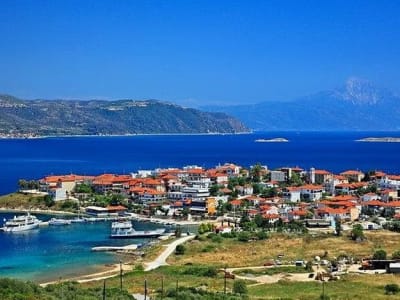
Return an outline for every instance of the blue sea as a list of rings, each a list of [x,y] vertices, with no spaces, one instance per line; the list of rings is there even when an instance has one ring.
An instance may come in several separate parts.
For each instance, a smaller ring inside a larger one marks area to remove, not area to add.
[[[101,246],[122,246],[132,244],[139,244],[144,247],[151,239],[109,239],[111,222],[87,222],[85,223],[77,223],[66,226],[53,226],[41,227],[37,229],[18,233],[8,233],[0,232],[0,276],[43,282],[57,280],[61,278],[70,278],[79,275],[92,273],[109,264],[114,264],[126,258],[115,254],[102,252],[91,252],[92,247]],[[133,221],[134,229],[141,230],[159,228],[161,225]],[[0,213],[1,223],[6,219],[11,218],[19,213]],[[51,217],[48,215],[34,214],[41,220],[46,221]]]
[[[231,162],[247,167],[258,162],[273,168],[284,166],[299,166],[306,169],[313,167],[338,172],[348,169],[371,170],[381,170],[392,173],[400,173],[400,143],[378,143],[356,142],[355,140],[366,137],[383,137],[387,136],[400,137],[400,132],[274,132],[236,135],[146,135],[115,137],[74,137],[34,139],[8,139],[0,140],[0,195],[15,191],[18,179],[38,179],[47,175],[73,173],[92,175],[108,172],[126,174],[141,169],[152,169],[160,167],[178,167],[194,164],[206,167],[212,167],[220,163]],[[255,143],[254,139],[282,137],[289,139],[289,143]]]
[[[394,174],[400,174],[400,143],[378,143],[356,142],[357,139],[368,137],[400,137],[400,132],[273,132],[236,135],[146,135],[115,137],[76,137],[32,139],[0,139],[0,195],[16,191],[18,179],[38,179],[47,175],[73,173],[87,175],[94,175],[106,172],[125,174],[142,169],[177,167],[196,164],[208,168],[220,163],[231,162],[248,167],[258,162],[272,169],[284,166],[299,166],[305,169],[313,167],[327,170],[338,173],[347,169],[372,170],[380,170]],[[110,223],[95,223],[93,224],[74,224],[64,228],[54,227],[42,228],[37,231],[14,235],[0,234],[0,275],[42,281],[54,278],[54,274],[65,277],[84,271],[90,272],[97,265],[117,262],[119,258],[114,255],[90,252],[91,247],[113,243],[126,243],[126,241],[112,241],[108,239]],[[255,143],[256,139],[282,137],[288,139],[288,143]],[[11,215],[0,214],[0,220]],[[136,224],[137,228],[150,224]]]

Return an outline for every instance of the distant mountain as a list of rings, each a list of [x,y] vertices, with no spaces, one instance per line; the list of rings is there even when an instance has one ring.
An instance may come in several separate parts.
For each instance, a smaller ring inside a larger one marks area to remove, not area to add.
[[[246,125],[254,130],[262,131],[279,130],[296,130],[311,131],[334,130],[353,130],[357,131],[366,130],[400,130],[400,97],[387,90],[376,87],[369,81],[351,77],[342,88],[318,93],[288,102],[280,102],[274,101],[248,105],[222,106],[201,107],[210,111],[218,111],[227,113],[241,119]]]
[[[138,101],[129,100],[107,101],[95,100],[91,101],[49,100],[23,100],[7,95],[0,95],[0,135],[9,134],[16,135],[30,133],[38,135],[94,135],[127,134],[188,133],[232,133],[247,132],[248,130],[240,121],[223,113],[209,113],[194,109],[186,108],[173,104],[154,100]]]

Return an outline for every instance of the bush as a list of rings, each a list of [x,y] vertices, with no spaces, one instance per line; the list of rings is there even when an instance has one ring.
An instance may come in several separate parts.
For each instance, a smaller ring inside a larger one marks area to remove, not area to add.
[[[202,250],[202,252],[210,252],[214,250],[215,248],[216,247],[212,245],[209,245],[205,246]]]
[[[221,236],[217,235],[216,235],[211,238],[212,242],[217,243],[221,243],[223,239]]]
[[[182,255],[184,254],[186,249],[184,245],[177,245],[175,250],[175,254],[178,255]]]
[[[218,271],[216,267],[212,266],[189,266],[191,267],[184,268],[182,272],[182,274],[187,275],[201,276],[208,277],[213,277],[217,276]]]
[[[261,231],[257,232],[257,238],[260,240],[264,240],[268,238],[268,234],[264,231]]]
[[[385,287],[385,294],[393,294],[391,295],[397,294],[400,290],[400,288],[398,284],[387,284]]]
[[[387,254],[385,250],[381,249],[376,251],[375,252],[373,255],[373,259],[378,260],[385,260],[387,258]]]
[[[246,242],[250,240],[251,236],[252,235],[248,232],[245,231],[241,232],[240,232],[237,237],[238,239],[238,241]]]
[[[398,250],[396,251],[392,254],[392,259],[400,259],[400,250]]]
[[[233,286],[233,291],[234,293],[242,295],[243,294],[247,294],[248,292],[246,284],[244,280],[235,280]]]

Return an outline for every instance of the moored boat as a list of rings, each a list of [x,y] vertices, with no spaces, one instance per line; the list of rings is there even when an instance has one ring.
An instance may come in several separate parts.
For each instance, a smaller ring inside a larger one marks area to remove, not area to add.
[[[131,221],[119,221],[117,222],[113,222],[111,226],[111,232],[110,237],[113,238],[132,238],[153,237],[157,237],[165,233],[165,229],[163,228],[152,230],[138,231],[133,228]]]
[[[30,213],[25,214],[27,215],[16,216],[15,215],[13,219],[5,220],[4,227],[1,229],[5,232],[16,232],[25,231],[33,229],[38,228],[42,221],[36,218],[36,216],[30,215]]]
[[[49,225],[58,226],[68,225],[71,224],[71,220],[64,219],[58,218],[51,218],[48,222]]]

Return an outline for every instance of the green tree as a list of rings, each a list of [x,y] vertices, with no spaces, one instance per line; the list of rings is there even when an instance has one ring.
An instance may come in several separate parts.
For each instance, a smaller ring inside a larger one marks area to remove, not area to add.
[[[253,182],[260,182],[261,176],[261,175],[263,168],[261,164],[260,163],[256,163],[250,170],[250,174]]]
[[[354,227],[353,228],[351,232],[351,238],[356,241],[361,241],[365,239],[365,238],[362,226],[360,224],[356,224],[352,226]]]
[[[380,249],[376,251],[375,252],[373,255],[373,259],[378,260],[385,260],[387,258],[387,254],[385,250],[381,249]]]
[[[233,292],[237,294],[244,295],[245,295],[249,292],[248,291],[246,284],[244,280],[235,280],[233,284]]]
[[[342,231],[341,220],[339,217],[336,217],[335,220],[335,232],[336,236],[341,236]]]

